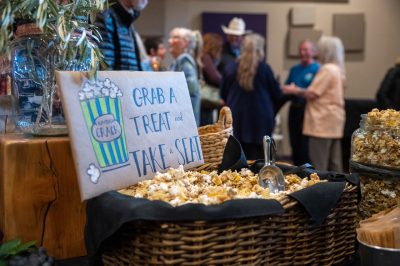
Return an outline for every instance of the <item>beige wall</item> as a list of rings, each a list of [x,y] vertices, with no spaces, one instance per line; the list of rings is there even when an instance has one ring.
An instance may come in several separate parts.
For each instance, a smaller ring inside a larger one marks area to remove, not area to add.
[[[165,6],[167,1],[163,0],[150,0],[148,6],[143,10],[141,15],[137,21],[135,22],[135,26],[140,35],[144,37],[151,36],[164,36],[167,29],[165,27],[165,21],[166,11]]]
[[[150,3],[137,25],[140,33],[144,35],[152,35],[156,31],[159,36],[163,32],[167,37],[169,30],[176,26],[182,26],[197,29],[201,29],[201,22],[200,17],[202,12],[235,12],[268,13],[268,45],[267,50],[269,63],[272,67],[275,73],[280,75],[284,81],[290,67],[296,60],[287,59],[285,55],[285,44],[288,28],[288,14],[291,7],[314,5],[316,13],[316,19],[315,28],[323,30],[324,34],[332,34],[332,27],[333,13],[364,13],[366,20],[366,34],[365,53],[361,55],[347,55],[346,67],[348,82],[348,87],[345,95],[349,98],[373,98],[381,80],[389,66],[394,64],[395,58],[400,56],[400,36],[398,28],[400,24],[400,0],[351,0],[347,3],[338,4],[332,3],[314,3],[306,2],[302,3],[286,1],[279,2],[275,1],[203,0],[149,0]],[[286,108],[281,112],[283,124],[286,124]],[[288,153],[287,143],[285,143],[284,154]],[[150,20],[147,16],[152,17]]]

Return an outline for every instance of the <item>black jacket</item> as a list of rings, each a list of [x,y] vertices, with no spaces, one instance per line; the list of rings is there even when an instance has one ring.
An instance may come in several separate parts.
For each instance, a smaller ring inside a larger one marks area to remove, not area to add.
[[[237,57],[233,51],[229,43],[227,41],[223,46],[222,52],[221,55],[221,60],[217,68],[220,73],[223,73],[225,69],[225,67],[231,63],[231,62],[235,61]]]
[[[400,65],[396,65],[396,66],[388,70],[384,79],[381,84],[376,96],[377,100],[378,108],[381,109],[391,109],[400,110]]]

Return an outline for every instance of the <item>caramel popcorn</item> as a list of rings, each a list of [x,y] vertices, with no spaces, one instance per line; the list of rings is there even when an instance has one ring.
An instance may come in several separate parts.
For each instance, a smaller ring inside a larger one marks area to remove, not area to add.
[[[373,165],[379,167],[385,167],[396,168],[400,167],[400,112],[391,109],[379,111],[378,109],[374,109],[361,120],[361,128],[356,131],[353,135],[352,142],[352,154],[351,159],[356,162],[368,165]],[[360,176],[361,199],[359,206],[360,219],[364,219],[387,208],[400,204],[400,183],[394,179],[381,179],[365,176]]]
[[[381,111],[376,108],[375,108],[367,114],[367,124],[369,125],[382,126],[386,128],[395,128],[395,129],[399,128],[400,124],[400,112],[397,111],[392,109],[383,110]]]
[[[364,127],[354,133],[352,141],[352,160],[356,162],[373,165],[377,165],[387,167],[400,167],[400,112],[391,109],[379,111],[378,109],[374,109],[367,115]]]
[[[361,219],[367,218],[374,214],[394,206],[398,206],[400,203],[400,183],[395,180],[385,180],[372,178],[365,176],[360,176],[360,184],[361,192],[362,196],[360,201],[359,208]]]
[[[290,193],[312,185],[321,181],[317,174],[312,174],[309,181],[307,178],[302,179],[296,175],[288,175],[285,180],[287,190],[278,194],[270,193],[269,189],[261,187],[258,183],[258,176],[247,169],[243,169],[239,172],[235,171],[225,171],[219,174],[215,171],[210,172],[206,171],[197,172],[191,171],[185,171],[182,166],[176,169],[170,169],[165,173],[157,173],[155,177],[151,180],[146,180],[128,188],[119,191],[120,193],[139,198],[146,198],[152,200],[160,200],[165,201],[174,206],[182,205],[187,203],[218,204],[231,199],[256,198],[267,199],[274,198],[278,198]]]

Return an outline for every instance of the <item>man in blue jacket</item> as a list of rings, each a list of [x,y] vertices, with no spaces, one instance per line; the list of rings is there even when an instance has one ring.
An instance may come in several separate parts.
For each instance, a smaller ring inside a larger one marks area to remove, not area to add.
[[[148,0],[118,0],[117,2],[111,5],[109,9],[106,10],[102,13],[97,15],[95,24],[99,29],[102,39],[99,44],[99,47],[103,53],[105,62],[107,65],[107,70],[141,70],[140,59],[140,54],[135,35],[135,31],[132,23],[139,17],[141,11],[146,7]]]

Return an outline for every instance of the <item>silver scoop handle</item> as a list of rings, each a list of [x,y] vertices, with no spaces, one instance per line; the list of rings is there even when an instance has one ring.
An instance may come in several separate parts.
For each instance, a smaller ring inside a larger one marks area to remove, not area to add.
[[[264,154],[265,160],[265,165],[273,165],[275,164],[276,156],[276,146],[275,142],[271,136],[265,135],[263,139]]]

